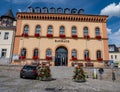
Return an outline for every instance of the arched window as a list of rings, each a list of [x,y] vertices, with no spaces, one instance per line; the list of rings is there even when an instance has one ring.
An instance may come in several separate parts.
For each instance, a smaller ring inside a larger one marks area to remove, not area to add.
[[[100,36],[100,29],[98,28],[95,29],[96,36]]]
[[[77,52],[74,48],[74,50],[72,50],[72,58],[77,58]]]
[[[24,47],[21,51],[21,56],[26,56],[26,49]]]
[[[34,49],[34,54],[32,55],[38,57],[38,49]]]
[[[48,13],[48,8],[46,7],[43,8],[43,13]]]
[[[36,28],[36,33],[35,31],[36,34],[40,34],[40,25],[37,25]]]
[[[55,13],[56,12],[54,7],[51,7],[50,9],[50,13]]]
[[[78,12],[78,14],[83,14],[84,13],[84,9],[80,9]]]
[[[57,11],[57,13],[63,13],[63,12],[62,8],[58,8]]]
[[[64,13],[69,14],[70,13],[70,9],[68,8],[67,7],[64,11]]]
[[[76,10],[75,8],[71,10],[72,15],[73,14],[77,14],[77,8]]]
[[[31,6],[29,8],[28,6],[27,12],[31,13],[35,11],[34,10]]]
[[[41,11],[39,7],[36,7],[35,9],[35,13],[40,13]]]
[[[52,53],[51,49],[48,49],[46,52],[46,56],[51,57]]]
[[[74,25],[72,28],[72,35],[76,35],[77,31],[76,33],[76,27]]]
[[[84,57],[85,59],[89,58],[89,52],[90,51],[86,50],[84,52]]]
[[[48,34],[52,34],[53,30],[53,27],[52,26],[48,26]]]
[[[98,50],[96,56],[98,58],[96,59],[101,58],[101,52],[102,51]]]
[[[64,26],[61,26],[60,29],[60,34],[65,34],[65,30]]]
[[[88,28],[86,27],[84,27],[84,36],[88,36]]]
[[[24,27],[24,34],[28,34],[29,28],[28,24],[27,26],[26,24]]]

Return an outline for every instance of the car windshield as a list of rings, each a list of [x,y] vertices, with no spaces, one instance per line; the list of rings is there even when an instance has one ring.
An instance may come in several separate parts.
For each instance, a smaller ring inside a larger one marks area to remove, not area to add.
[[[34,66],[24,66],[23,69],[31,70],[35,70],[37,68]]]

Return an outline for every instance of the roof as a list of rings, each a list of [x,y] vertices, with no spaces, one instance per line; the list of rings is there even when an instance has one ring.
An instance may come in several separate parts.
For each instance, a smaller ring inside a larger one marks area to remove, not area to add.
[[[12,9],[9,9],[5,14],[1,16],[1,18],[6,17],[7,17],[11,18],[15,20],[15,18],[13,14]]]
[[[119,52],[119,51],[115,44],[110,44],[109,47],[109,51],[110,53],[114,53]],[[112,51],[110,47],[114,48],[112,49]]]

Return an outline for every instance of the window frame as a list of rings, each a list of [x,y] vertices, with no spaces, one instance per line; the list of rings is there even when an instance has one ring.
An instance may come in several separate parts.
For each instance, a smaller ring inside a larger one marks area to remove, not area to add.
[[[95,34],[96,36],[100,36],[100,29],[101,28],[97,27],[95,29]]]
[[[89,50],[85,50],[84,53],[84,57],[85,59],[89,58],[90,55]]]
[[[7,53],[7,49],[6,48],[2,48],[4,49],[1,49],[1,56],[0,57],[2,58],[6,58]],[[3,52],[3,50],[4,50],[4,51]],[[3,56],[2,57],[2,55],[3,55]]]
[[[89,27],[84,27],[83,31],[84,29],[84,36],[88,36],[89,35],[88,28]]]
[[[76,26],[73,26],[72,29],[72,35],[77,35],[77,30]],[[74,28],[75,28],[75,29],[74,30]]]
[[[4,35],[4,40],[8,40],[9,38],[9,32],[5,32]]]
[[[28,34],[29,30],[29,26],[27,25],[25,25],[24,28],[23,32],[24,34]]]
[[[26,48],[22,48],[21,51],[20,55],[22,56],[26,56],[27,52]]]
[[[60,33],[59,31],[60,35],[65,35],[65,27],[64,26],[60,26]]]
[[[52,50],[51,49],[47,49],[46,52],[46,57],[52,57]]]
[[[50,25],[49,24],[47,31],[48,29],[47,34],[53,34],[53,27]],[[51,27],[51,28],[50,29],[50,27]]]
[[[72,58],[77,58],[77,50],[73,49],[72,52]]]
[[[102,58],[102,53],[99,49],[96,53],[96,58],[98,59]]]

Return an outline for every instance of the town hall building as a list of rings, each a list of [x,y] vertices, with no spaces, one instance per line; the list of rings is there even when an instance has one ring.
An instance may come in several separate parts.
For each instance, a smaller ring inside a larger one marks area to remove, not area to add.
[[[49,63],[53,66],[71,66],[75,64],[79,64],[80,66],[87,67],[92,66],[90,67],[95,67],[104,66],[105,63],[108,62],[109,58],[108,49],[108,39],[106,27],[106,23],[108,16],[102,15],[97,15],[85,14],[83,9],[78,10],[74,8],[75,9],[71,9],[67,8],[66,9],[58,8],[56,9],[53,7],[49,9],[46,7],[42,8],[36,7],[35,9],[31,7],[28,7],[28,10],[25,12],[18,12],[16,16],[17,17],[16,30],[15,40],[14,47],[13,56],[17,56],[20,57],[15,59],[11,62],[17,64],[23,64],[27,63],[28,64],[36,62],[43,63]]]

